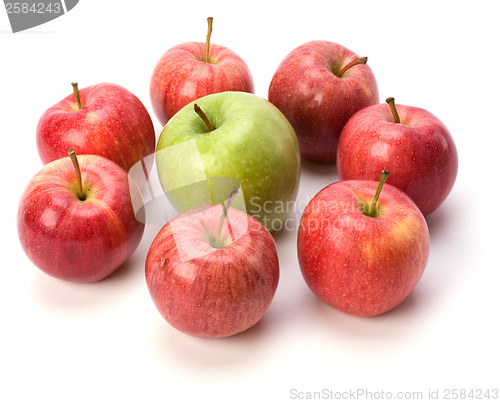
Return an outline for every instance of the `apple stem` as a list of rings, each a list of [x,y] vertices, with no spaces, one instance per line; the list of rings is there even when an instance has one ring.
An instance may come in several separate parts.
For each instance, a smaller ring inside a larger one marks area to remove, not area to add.
[[[68,155],[72,161],[76,172],[78,189],[77,187],[77,196],[79,200],[84,201],[86,200],[86,196],[83,190],[81,172],[75,150],[71,148],[71,149],[68,150]]]
[[[72,83],[74,95],[77,103],[78,108],[80,111],[83,107],[81,102],[80,97],[78,86],[78,83]]]
[[[338,77],[340,77],[349,69],[357,65],[362,64],[366,64],[368,59],[367,57],[358,57],[350,62],[342,68],[340,72],[338,73]]]
[[[374,217],[376,216],[377,204],[380,194],[385,183],[390,173],[388,170],[384,169],[381,174],[380,177],[376,191],[375,195],[373,199],[369,208],[367,216]]]
[[[205,57],[205,62],[209,63],[210,61],[209,57],[210,41],[211,36],[212,32],[213,17],[208,17],[207,19],[208,25],[208,29],[206,38]]]
[[[225,203],[221,203],[223,209],[223,213],[220,218],[218,230],[215,243],[215,247],[220,250],[223,246],[221,243],[221,235],[224,222],[227,218],[228,210],[235,196],[238,194],[239,190],[237,187],[233,187],[231,191],[228,199],[226,205],[223,204]]]
[[[195,103],[194,105],[194,109],[195,111],[200,117],[203,121],[210,132],[214,130],[215,129],[202,109]]]
[[[388,97],[386,100],[386,101],[389,105],[394,119],[395,123],[401,123],[400,118],[395,105],[395,101],[393,97]]]

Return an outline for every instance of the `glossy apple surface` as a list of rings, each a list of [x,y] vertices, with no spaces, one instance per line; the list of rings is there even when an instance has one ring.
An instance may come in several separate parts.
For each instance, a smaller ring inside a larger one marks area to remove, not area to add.
[[[280,111],[269,102],[255,95],[241,92],[225,92],[206,96],[196,101],[216,129],[210,131],[194,109],[194,102],[185,106],[166,125],[158,141],[156,162],[160,182],[170,202],[180,212],[201,205],[217,204],[224,200],[232,186],[242,187],[243,209],[271,230],[279,228],[293,207],[297,193],[300,177],[300,151],[293,128]]]
[[[65,98],[48,109],[40,117],[36,131],[37,147],[42,162],[46,164],[56,159],[67,156],[67,150],[73,147],[78,155],[89,154],[99,155],[111,160],[119,165],[128,172],[132,166],[154,152],[156,143],[154,128],[149,113],[139,99],[127,89],[115,84],[103,83],[80,89],[78,91],[82,108],[80,110],[74,93]]]
[[[237,91],[253,93],[254,89],[253,78],[247,65],[240,56],[228,48],[215,44],[210,44],[209,61],[205,61],[206,44],[199,42],[189,42],[174,46],[165,53],[156,64],[150,82],[150,97],[154,112],[161,124],[165,125],[170,118],[183,107],[189,103],[208,94],[230,91]]]
[[[274,240],[266,228],[252,217],[237,209],[229,208],[227,218],[222,228],[220,245],[215,244],[223,208],[219,205],[200,207],[180,214],[166,224],[154,239],[147,256],[145,268],[147,285],[152,298],[157,308],[166,321],[179,330],[190,335],[213,338],[230,336],[247,330],[260,320],[272,302],[279,280],[279,265],[276,247]]]
[[[308,286],[317,297],[327,304],[341,311],[358,316],[374,316],[389,311],[398,305],[407,297],[417,284],[423,273],[427,263],[429,252],[429,234],[425,219],[411,199],[396,187],[386,184],[381,191],[374,218],[365,214],[376,192],[377,181],[338,181],[326,187],[313,197],[305,209],[301,218],[297,241],[299,262],[302,274]]]
[[[302,156],[308,159],[321,162],[335,162],[338,139],[344,125],[353,114],[362,108],[379,102],[378,87],[373,73],[369,66],[361,63],[345,69],[353,61],[361,58],[352,51],[338,44],[326,41],[310,41],[298,47],[288,54],[278,67],[269,86],[268,99],[283,112],[294,128],[298,138]]]
[[[436,210],[444,201],[452,190],[458,172],[458,156],[456,146],[450,133],[444,124],[433,114],[421,108],[402,105],[395,105],[401,122],[396,124],[388,103],[369,106],[355,114],[347,123],[342,132],[338,147],[337,165],[339,177],[344,180],[359,179],[377,180],[381,170],[386,169],[392,172],[387,181],[409,195],[425,216]]]
[[[134,190],[134,185],[129,182],[128,174],[118,165],[103,157],[92,155],[82,155],[78,157],[85,196],[85,200],[80,200],[77,190],[77,178],[75,169],[69,157],[58,159],[44,166],[30,181],[21,198],[18,209],[17,220],[18,235],[22,246],[29,259],[40,269],[51,276],[64,280],[76,282],[95,282],[103,279],[115,271],[128,259],[138,246],[143,234],[144,224],[136,219],[132,203],[132,197],[141,197]]]

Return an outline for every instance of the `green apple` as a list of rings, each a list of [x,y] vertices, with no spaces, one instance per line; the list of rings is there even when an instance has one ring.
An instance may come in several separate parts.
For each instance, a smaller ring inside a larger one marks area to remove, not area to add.
[[[300,153],[296,135],[291,125],[282,113],[268,101],[255,95],[241,92],[223,92],[205,96],[185,106],[174,115],[165,126],[158,141],[156,152],[156,161],[160,183],[169,201],[178,212],[202,205],[222,203],[233,187],[239,187],[240,191],[232,206],[248,213],[265,225],[270,231],[279,229],[293,207],[297,194],[300,177]]]

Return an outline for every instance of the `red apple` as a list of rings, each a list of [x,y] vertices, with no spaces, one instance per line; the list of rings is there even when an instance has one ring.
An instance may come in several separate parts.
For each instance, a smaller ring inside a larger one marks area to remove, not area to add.
[[[53,161],[45,166],[32,178],[24,192],[20,201],[17,218],[18,235],[22,246],[29,259],[40,269],[53,277],[74,282],[96,282],[108,276],[119,268],[137,248],[143,235],[144,224],[136,219],[132,203],[132,199],[140,196],[127,174],[120,166],[105,158],[93,155],[80,155],[77,160],[73,149],[70,157],[66,157]]]
[[[209,25],[206,43],[196,42],[190,42],[177,45],[167,51],[160,59],[154,69],[150,83],[150,96],[153,109],[162,126],[178,111],[190,102],[209,94],[229,91],[254,92],[253,78],[247,65],[236,53],[225,47],[210,43],[210,39],[212,27],[212,18],[208,18]]]
[[[77,84],[73,83],[74,93],[70,95],[47,110],[41,116],[36,130],[37,146],[41,160],[45,164],[59,158],[66,156],[68,148],[74,148],[78,154],[93,154],[102,156],[115,162],[128,172],[132,166],[154,152],[156,142],[153,124],[148,112],[139,99],[128,90],[118,85],[106,83],[90,86],[79,90]]]
[[[388,98],[386,103],[370,106],[358,112],[348,121],[343,130],[338,145],[337,164],[339,177],[344,180],[359,179],[376,180],[381,170],[386,169],[394,173],[389,177],[388,182],[400,189],[410,196],[425,216],[436,210],[448,196],[455,182],[458,168],[458,155],[452,136],[445,126],[436,116],[421,108],[394,104],[394,98]]]
[[[276,71],[269,86],[268,99],[283,112],[294,128],[298,138],[302,156],[311,160],[323,162],[335,161],[338,139],[344,125],[353,114],[362,108],[379,102],[378,90],[375,78],[370,68],[366,63],[367,58],[361,58],[351,51],[341,45],[326,41],[310,41],[298,47],[288,54]]]
[[[429,233],[425,219],[412,200],[396,187],[386,184],[382,192],[382,186],[388,172],[384,171],[379,182],[356,180],[336,182],[326,187],[313,197],[305,209],[301,218],[297,241],[299,263],[303,277],[312,292],[324,302],[341,311],[357,316],[374,316],[391,310],[403,301],[415,287],[422,275],[427,263],[429,252]]]
[[[149,291],[154,302],[161,315],[175,328],[190,335],[213,338],[230,336],[247,330],[261,319],[271,303],[279,282],[279,265],[276,247],[274,240],[266,228],[258,221],[240,210],[227,208],[227,219],[223,225],[223,208],[218,205],[193,208],[179,215],[167,223],[158,234],[151,246],[146,259],[146,278]]]

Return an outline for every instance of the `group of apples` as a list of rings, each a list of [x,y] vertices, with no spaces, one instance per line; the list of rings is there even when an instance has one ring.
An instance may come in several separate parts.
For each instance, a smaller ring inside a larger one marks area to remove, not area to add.
[[[309,41],[289,53],[277,69],[269,88],[268,101],[253,94],[253,80],[246,62],[228,48],[210,43],[213,19],[209,17],[207,40],[176,45],[164,54],[155,67],[149,84],[153,111],[164,128],[157,142],[152,121],[142,102],[122,86],[104,83],[81,89],[74,82],[73,93],[47,110],[41,117],[36,130],[37,146],[44,167],[32,178],[22,196],[18,211],[18,234],[24,250],[35,265],[48,274],[61,279],[78,282],[96,282],[112,274],[135,251],[141,241],[145,224],[140,187],[129,174],[134,165],[142,170],[146,179],[154,173],[147,157],[155,153],[157,173],[164,192],[179,214],[164,225],[150,246],[145,263],[146,283],[155,305],[169,324],[186,333],[204,337],[225,337],[245,331],[261,319],[273,300],[279,281],[279,264],[276,244],[270,232],[280,229],[293,207],[298,192],[301,157],[320,162],[336,162],[340,180],[324,188],[311,199],[301,216],[297,241],[298,260],[304,279],[315,295],[328,304],[352,315],[371,316],[387,312],[403,301],[417,284],[426,266],[429,253],[429,231],[424,217],[439,207],[453,188],[458,166],[457,151],[448,129],[434,116],[423,109],[395,104],[393,97],[380,104],[376,81],[366,59],[340,45],[326,41]]]

